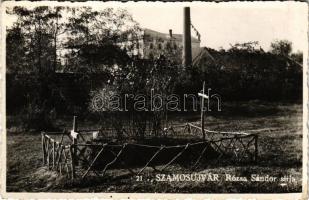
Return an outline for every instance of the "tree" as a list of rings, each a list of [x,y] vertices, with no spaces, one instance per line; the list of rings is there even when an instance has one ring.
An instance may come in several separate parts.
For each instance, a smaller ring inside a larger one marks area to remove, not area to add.
[[[270,50],[271,53],[278,55],[289,56],[291,54],[292,50],[292,42],[291,42],[287,40],[275,40],[275,41],[271,43]]]
[[[73,71],[79,71],[79,68],[83,68],[90,72],[101,71],[109,66],[123,62],[127,60],[123,50],[130,50],[130,48],[134,48],[139,39],[138,35],[140,31],[139,25],[135,22],[130,14],[125,9],[119,9],[107,8],[103,10],[94,10],[89,7],[81,7],[77,8],[40,6],[30,9],[21,6],[17,6],[12,9],[6,11],[9,15],[15,15],[17,19],[13,26],[8,28],[9,34],[7,38],[8,44],[8,54],[13,56],[8,58],[8,69],[17,67],[16,63],[25,63],[29,67],[24,67],[29,73],[36,72],[45,72],[49,73],[51,71],[62,70],[61,61],[65,61],[67,66],[66,70]],[[14,49],[22,44],[19,50],[24,51],[19,54],[22,57],[14,57]],[[126,49],[120,47],[125,44]],[[126,59],[121,60],[122,57]]]
[[[94,10],[90,7],[80,7],[72,10],[72,14],[69,16],[67,25],[68,29],[68,38],[65,46],[70,50],[67,56],[68,63],[67,70],[76,71],[80,71],[80,70],[92,73],[106,71],[113,71],[112,67],[115,65],[127,64],[128,60],[127,52],[138,42],[138,35],[140,30],[139,25],[135,22],[130,14],[125,9],[119,9],[107,8],[103,10]],[[127,49],[122,49],[121,46],[125,44]]]
[[[125,49],[121,48],[121,44],[125,43],[127,48],[133,48],[138,40],[139,27],[132,17],[127,11],[122,9],[116,10],[112,8],[107,8],[103,10],[96,10],[89,7],[57,7],[41,6],[30,8],[20,6],[16,6],[7,10],[7,14],[16,16],[16,20],[11,27],[7,28],[8,32],[7,37],[7,72],[11,72],[15,74],[29,75],[29,79],[24,79],[22,84],[21,79],[13,78],[13,82],[25,88],[23,96],[27,97],[24,106],[25,112],[29,114],[30,121],[48,116],[51,111],[59,105],[65,104],[69,107],[76,104],[69,97],[62,94],[67,91],[55,81],[58,76],[55,72],[59,70],[63,71],[67,70],[71,72],[87,72],[91,73],[102,72],[114,75],[116,68],[121,69],[128,65],[131,61]],[[80,73],[84,76],[80,79],[74,79],[76,84],[85,83],[88,73]],[[83,90],[81,96],[87,92]],[[131,35],[131,41],[127,40]],[[61,111],[62,106],[58,106]],[[62,64],[66,62],[66,66]]]
[[[258,41],[251,41],[253,42],[249,41],[251,42],[239,43],[235,43],[234,45],[230,44],[231,48],[227,50],[230,52],[236,51],[251,52],[257,52],[257,46],[259,45]]]
[[[15,94],[23,93],[19,95],[26,99],[23,109],[24,118],[23,123],[25,128],[52,128],[52,120],[50,120],[51,113],[55,113],[55,106],[59,101],[59,89],[55,81],[55,73],[59,60],[58,56],[59,46],[62,42],[59,36],[65,32],[64,21],[60,20],[65,7],[56,7],[40,6],[28,9],[27,7],[16,6],[7,10],[7,14],[14,15],[17,19],[12,27],[8,27],[7,42],[7,72],[12,74],[12,80],[15,85],[19,85],[22,91],[15,91]],[[26,78],[24,74],[28,74]]]
[[[64,27],[65,29],[64,22],[59,20],[62,16],[62,12],[65,11],[65,7],[56,7],[40,6],[30,9],[23,7],[17,6],[12,9],[6,12],[11,15],[15,15],[17,19],[13,26],[8,28],[8,32],[12,35],[20,34],[23,39],[22,43],[23,45],[23,53],[20,54],[20,58],[15,61],[13,59],[11,63],[9,60],[8,69],[12,67],[10,64],[25,59],[27,60],[28,67],[24,68],[30,73],[36,72],[35,73],[55,71],[57,66],[59,45],[61,42],[58,37],[65,32]],[[21,41],[14,41],[12,37],[7,37],[8,44],[11,46],[8,46],[8,55],[14,55],[14,49],[10,49],[10,47],[16,45],[21,45],[17,42]]]
[[[302,65],[303,61],[303,53],[300,51],[295,52],[297,53],[292,53],[291,55],[291,59],[292,59],[296,62]]]
[[[20,27],[13,27],[7,31],[6,43],[6,47],[7,53],[6,58],[7,72],[10,73],[26,72],[28,68],[27,64],[28,62],[26,55],[27,51],[25,38],[22,32]]]

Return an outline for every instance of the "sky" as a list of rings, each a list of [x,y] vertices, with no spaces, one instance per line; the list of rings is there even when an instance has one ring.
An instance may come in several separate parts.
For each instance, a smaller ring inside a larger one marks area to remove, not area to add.
[[[192,23],[201,34],[201,46],[205,46],[216,49],[223,48],[229,48],[230,44],[241,43],[251,41],[258,41],[260,46],[265,50],[269,50],[270,43],[275,40],[285,39],[292,41],[294,53],[298,50],[303,50],[306,42],[306,36],[307,32],[306,27],[307,13],[307,7],[306,3],[295,2],[277,3],[273,2],[269,3],[249,3],[206,3],[190,5],[191,11],[191,19]],[[167,33],[169,29],[173,29],[173,33],[182,33],[183,27],[183,4],[177,4],[170,6],[171,4],[158,6],[147,4],[141,6],[127,7],[127,10],[132,14],[134,19],[143,27],[152,29],[160,32]],[[191,31],[192,36],[195,36],[194,31]]]
[[[159,32],[168,33],[169,29],[173,29],[173,33],[182,33],[183,27],[183,7],[190,5],[191,11],[191,19],[192,23],[201,34],[201,46],[205,46],[216,49],[221,47],[225,49],[230,48],[230,44],[241,43],[252,41],[258,41],[260,46],[265,50],[269,50],[270,43],[276,40],[286,39],[292,42],[294,52],[303,51],[307,46],[308,10],[307,3],[301,2],[244,2],[208,3],[204,2],[184,3],[164,3],[144,2],[130,3],[108,2],[104,3],[100,2],[91,2],[91,4],[80,3],[74,3],[74,6],[85,5],[91,5],[98,10],[108,7],[119,7],[127,9],[132,15],[135,20],[140,24],[142,28],[149,28]],[[46,4],[46,2],[39,2],[31,4],[31,6]],[[12,19],[7,19],[7,23],[11,23]],[[10,2],[11,4],[15,5],[18,3]],[[190,31],[194,37],[194,31]],[[60,2],[55,4],[63,5]]]

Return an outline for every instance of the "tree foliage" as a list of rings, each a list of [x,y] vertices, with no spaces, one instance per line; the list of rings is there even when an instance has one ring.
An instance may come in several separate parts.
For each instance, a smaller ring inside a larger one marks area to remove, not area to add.
[[[15,16],[17,20],[11,27],[7,27],[7,72],[10,76],[11,83],[6,87],[15,87],[21,90],[10,96],[14,97],[21,93],[25,102],[23,111],[34,116],[27,115],[30,123],[35,124],[32,119],[37,119],[37,116],[48,115],[57,107],[60,111],[64,104],[69,108],[73,107],[72,99],[65,95],[69,90],[63,87],[56,82],[58,75],[54,72],[78,72],[84,75],[80,79],[76,80],[74,84],[81,85],[81,83],[89,80],[91,73],[113,73],[116,66],[128,65],[131,61],[125,52],[119,45],[129,35],[134,35],[139,28],[137,23],[133,20],[129,13],[124,10],[117,10],[110,8],[98,11],[88,7],[65,7],[59,6],[55,7],[41,6],[30,8],[17,6],[7,10],[7,14]],[[29,74],[28,79],[20,79],[25,74]],[[88,91],[83,91],[79,98],[81,98]]]
[[[68,34],[70,35],[67,39],[66,48],[70,50],[72,53],[66,55],[68,63],[66,65],[66,70],[73,71],[87,71],[93,73],[93,72],[112,71],[111,67],[114,65],[126,65],[129,61],[126,49],[122,49],[120,43],[127,43],[129,36],[136,38],[140,29],[138,25],[127,11],[122,9],[116,10],[112,8],[107,8],[101,11],[95,11],[88,7],[82,7],[72,10],[72,14],[68,19]],[[132,45],[126,45],[127,48],[132,48],[136,40],[132,40]]]
[[[277,55],[289,56],[291,54],[292,50],[292,42],[291,42],[287,40],[277,40],[273,42],[272,41],[270,48],[270,52]]]
[[[17,16],[17,20],[12,27],[8,29],[8,33],[12,35],[19,33],[22,39],[23,39],[18,48],[17,46],[19,57],[17,60],[11,60],[7,56],[8,62],[7,68],[9,72],[18,73],[38,73],[51,72],[55,71],[59,61],[57,51],[59,48],[60,41],[58,39],[63,32],[65,28],[64,24],[60,20],[65,9],[64,7],[54,7],[42,6],[29,9],[17,6],[11,10],[7,10],[8,14]],[[7,37],[7,55],[16,55],[17,53],[14,49],[14,45],[19,44],[11,37]],[[9,64],[16,62],[22,62],[28,66],[17,69]]]
[[[210,59],[206,57],[196,66],[194,75],[192,79],[195,80],[205,80],[207,86],[218,92],[224,100],[249,100],[254,99],[275,101],[296,100],[300,100],[302,93],[302,65],[296,62],[289,57],[284,56],[258,50],[251,51],[240,49],[229,50],[226,52],[221,52],[211,49],[207,49],[209,53],[213,56],[214,60],[210,63]],[[196,86],[192,88],[199,88]]]
[[[292,53],[291,55],[291,59],[292,59],[296,62],[302,65],[303,61],[303,53],[300,51],[295,52],[297,53]]]

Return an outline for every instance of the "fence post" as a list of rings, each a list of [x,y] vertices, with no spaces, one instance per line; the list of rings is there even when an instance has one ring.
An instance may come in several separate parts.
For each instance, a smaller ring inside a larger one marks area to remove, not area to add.
[[[203,140],[205,140],[205,136],[204,123],[204,97],[202,97],[201,106],[201,126],[203,138]],[[205,92],[205,82],[203,82],[203,87],[202,94],[206,93]]]
[[[41,132],[42,140],[42,152],[43,166],[45,165],[46,156],[45,151],[45,133],[43,132]]]
[[[77,137],[73,137],[73,159],[72,157],[75,166],[76,163],[77,165],[76,160],[77,162],[76,158],[77,150],[77,145],[76,147],[77,143],[77,139],[78,135],[75,136]],[[74,116],[73,119],[73,131],[76,132],[77,132],[77,124],[78,126],[77,121],[77,116]]]
[[[54,140],[52,145],[53,149],[53,170],[55,167],[55,142]]]
[[[254,143],[255,147],[255,160],[253,161],[257,162],[258,160],[258,135],[253,136],[255,137],[255,145]]]
[[[72,171],[71,169],[72,176],[71,174],[72,182],[74,180],[75,176],[75,162],[74,164],[75,157],[73,151],[73,146],[75,145],[70,145],[69,147],[70,149],[71,161],[71,165]]]
[[[47,152],[47,165],[49,170],[50,168],[50,150],[49,146],[50,140],[51,139],[47,138],[47,143],[46,141],[47,145],[46,144],[47,148],[46,150]]]

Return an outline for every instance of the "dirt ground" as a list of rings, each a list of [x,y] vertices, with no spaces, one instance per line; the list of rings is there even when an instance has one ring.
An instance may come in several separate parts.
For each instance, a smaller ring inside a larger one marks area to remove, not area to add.
[[[206,116],[206,125],[209,130],[226,130],[230,131],[237,130],[246,130],[267,128],[276,130],[259,132],[259,162],[240,165],[236,163],[232,164],[225,164],[219,163],[213,166],[201,167],[194,171],[190,171],[177,165],[172,165],[165,174],[190,174],[194,173],[201,174],[218,174],[219,178],[217,181],[177,181],[163,180],[163,176],[161,172],[154,172],[150,169],[146,169],[145,173],[141,174],[142,177],[131,176],[126,169],[109,170],[108,175],[102,178],[90,177],[83,181],[78,180],[73,183],[68,181],[65,177],[61,177],[56,173],[48,170],[42,166],[41,135],[35,132],[23,132],[17,127],[13,116],[8,116],[7,135],[7,192],[44,192],[48,191],[59,192],[154,192],[209,193],[242,192],[240,193],[253,192],[269,193],[276,192],[300,192],[302,180],[302,104],[254,103],[250,102],[241,104],[237,103],[230,103],[222,108],[222,113],[218,113]],[[189,121],[193,122],[199,120],[199,113],[175,117],[175,122],[182,123]],[[251,174],[257,174],[260,176],[271,176],[279,178],[273,182],[267,181],[251,181]],[[246,177],[248,181],[226,181],[227,174],[237,177]],[[67,127],[71,127],[71,120],[63,120]],[[90,126],[91,122],[84,122],[83,126]],[[286,176],[292,179],[280,180]]]

